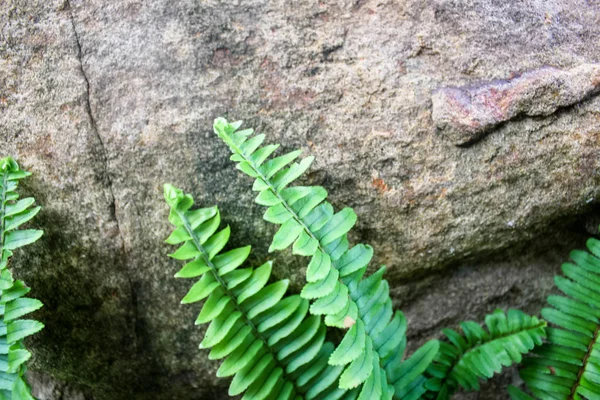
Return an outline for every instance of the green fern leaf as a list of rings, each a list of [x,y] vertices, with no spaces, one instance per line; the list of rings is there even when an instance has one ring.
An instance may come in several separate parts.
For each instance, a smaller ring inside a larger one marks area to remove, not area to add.
[[[353,325],[345,336],[341,343],[329,359],[329,364],[334,365],[345,365],[357,359],[364,350],[366,343],[366,334],[363,323],[360,319],[356,324]]]
[[[294,254],[310,257],[306,275],[307,284],[301,294],[304,298],[312,300],[310,312],[315,315],[324,315],[326,325],[349,329],[337,350],[329,360],[330,364],[342,367],[339,389],[356,389],[359,398],[392,398],[395,393],[417,393],[423,390],[424,379],[422,374],[427,368],[427,357],[412,365],[412,374],[405,374],[398,369],[404,355],[405,331],[405,319],[399,311],[394,316],[387,282],[381,279],[384,269],[363,280],[374,250],[369,246],[360,244],[351,248],[346,235],[356,223],[357,217],[353,210],[347,207],[336,213],[331,204],[326,201],[327,191],[321,187],[288,186],[309,168],[313,161],[313,156],[294,162],[302,153],[295,151],[269,159],[279,145],[261,146],[265,135],[253,135],[245,131],[237,131],[242,122],[230,123],[219,117],[214,124],[214,131],[229,147],[233,154],[230,158],[238,163],[236,168],[255,179],[252,190],[259,192],[255,202],[267,207],[263,219],[280,226],[268,251],[283,250],[291,246]],[[398,321],[404,321],[403,329]],[[434,343],[430,349],[436,350]]]
[[[534,400],[534,399],[519,389],[511,385],[508,386],[508,391],[510,396],[512,400]]]
[[[17,163],[11,158],[0,159],[0,307],[2,311],[0,321],[0,385],[0,398],[25,400],[32,399],[29,387],[23,379],[26,361],[30,359],[31,353],[24,348],[22,340],[26,337],[40,331],[44,326],[41,322],[20,318],[42,307],[42,303],[37,300],[23,297],[30,291],[22,281],[14,280],[11,272],[7,267],[14,250],[34,242],[42,236],[42,230],[16,230],[38,214],[40,207],[32,207],[36,201],[32,198],[18,199],[17,189],[19,180],[31,175],[20,169]]]
[[[509,310],[507,314],[499,310],[486,316],[485,321],[487,331],[473,321],[461,322],[462,335],[450,328],[443,331],[449,341],[440,343],[440,351],[427,372],[431,379],[426,384],[427,389],[426,398],[441,400],[449,399],[460,386],[465,390],[480,390],[480,380],[489,379],[503,368],[521,362],[522,356],[541,344],[543,339],[546,335],[546,322],[517,310]]]
[[[563,276],[555,276],[556,286],[567,296],[551,295],[547,300],[550,307],[542,309],[542,315],[552,326],[548,331],[547,341],[533,352],[533,356],[525,358],[520,373],[530,393],[537,399],[583,399],[591,400],[600,398],[600,353],[598,353],[600,330],[600,241],[591,237],[586,243],[588,251],[577,250],[570,253],[571,262],[562,265]],[[522,400],[512,394],[514,400]]]
[[[267,285],[271,272],[271,262],[267,263],[258,268],[241,268],[251,252],[249,246],[224,251],[230,235],[229,227],[218,232],[220,215],[216,207],[196,210],[192,210],[193,198],[170,185],[165,185],[165,199],[171,209],[169,219],[176,227],[166,242],[181,246],[170,256],[176,259],[188,261],[175,276],[181,278],[197,278],[196,282],[184,297],[181,303],[189,303],[205,300],[195,324],[209,324],[200,348],[210,348],[209,359],[224,359],[216,375],[220,377],[233,376],[228,393],[233,396],[244,394],[243,399],[330,399],[339,398],[356,399],[359,394],[339,389],[337,383],[343,368],[328,365],[327,360],[332,354],[334,346],[325,340],[325,327],[320,318],[308,315],[309,303],[299,295],[285,296],[289,284],[286,279]]]

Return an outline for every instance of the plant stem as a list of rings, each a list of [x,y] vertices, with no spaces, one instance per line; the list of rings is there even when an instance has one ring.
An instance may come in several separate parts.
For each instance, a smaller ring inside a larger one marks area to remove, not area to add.
[[[262,341],[266,349],[272,357],[277,367],[282,368],[282,375],[285,380],[292,383],[296,392],[300,393],[299,389],[296,385],[295,381],[290,378],[286,373],[285,367],[278,359],[272,348],[268,345],[268,341],[258,330],[256,326],[250,318],[246,314],[245,310],[241,307],[232,291],[229,290],[226,283],[220,275],[219,275],[217,267],[211,261],[208,254],[200,242],[198,238],[184,214],[176,210],[177,214],[183,222],[186,230],[193,241],[198,251],[200,251],[202,257],[205,263],[209,266],[214,277],[219,283],[222,289],[225,293],[232,301],[235,309],[240,312],[243,322],[250,327],[253,334],[256,338]]]

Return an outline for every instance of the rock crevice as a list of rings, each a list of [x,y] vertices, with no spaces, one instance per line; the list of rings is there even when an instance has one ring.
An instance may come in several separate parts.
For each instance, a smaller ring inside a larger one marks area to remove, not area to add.
[[[115,226],[116,232],[113,236],[118,238],[120,245],[120,254],[118,257],[129,285],[129,294],[131,306],[131,314],[132,320],[129,321],[132,328],[131,332],[134,341],[133,345],[134,349],[138,347],[138,297],[136,291],[136,285],[129,269],[130,263],[125,237],[121,228],[121,223],[118,216],[117,203],[112,179],[109,166],[109,152],[102,136],[99,130],[96,118],[92,110],[91,95],[92,95],[91,84],[84,66],[83,52],[80,35],[77,29],[74,12],[69,0],[65,0],[63,11],[68,12],[74,36],[80,73],[85,84],[84,97],[84,109],[89,121],[90,129],[93,133],[98,144],[98,153],[102,166],[102,181],[106,189],[109,196],[108,203],[108,213]]]
[[[563,258],[581,241],[583,220],[600,204],[600,98],[589,80],[600,52],[599,8],[584,0],[521,3],[516,1],[360,1],[359,7],[334,0],[282,2],[251,0],[236,3],[171,0],[7,0],[0,2],[0,149],[34,174],[24,186],[43,208],[33,223],[47,234],[15,259],[16,272],[46,306],[34,317],[47,325],[30,343],[35,357],[29,370],[46,372],[34,385],[41,400],[58,400],[58,388],[78,386],[92,400],[227,400],[227,382],[215,377],[217,367],[198,346],[204,333],[192,324],[198,310],[178,305],[190,284],[172,278],[181,265],[165,256],[173,250],[163,243],[170,230],[161,188],[167,181],[193,194],[199,206],[219,205],[224,221],[232,227],[232,246],[252,244],[251,266],[273,259],[275,276],[290,278],[293,288],[302,287],[307,260],[287,253],[268,254],[273,228],[262,220],[263,209],[254,203],[251,183],[240,176],[229,161],[229,150],[210,133],[213,118],[242,119],[286,150],[300,148],[317,158],[300,184],[324,185],[335,208],[353,207],[359,217],[350,242],[371,244],[375,250],[373,266],[385,264],[395,305],[406,311],[412,345],[436,335],[440,326],[477,318],[499,306],[538,311]],[[487,389],[479,397],[504,400],[504,391]],[[491,81],[513,71],[531,71],[502,82]],[[573,70],[543,69],[543,65],[580,66]],[[455,147],[494,132],[475,146]],[[464,82],[489,82],[478,87],[463,87]]]

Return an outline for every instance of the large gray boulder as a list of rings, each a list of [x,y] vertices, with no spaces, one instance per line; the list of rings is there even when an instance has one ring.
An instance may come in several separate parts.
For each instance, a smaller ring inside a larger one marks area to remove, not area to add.
[[[232,225],[234,242],[253,245],[253,262],[274,259],[276,276],[291,276],[299,288],[306,260],[266,251],[274,228],[261,220],[263,209],[252,203],[251,182],[233,169],[225,146],[212,134],[211,123],[216,116],[241,119],[287,149],[301,148],[318,158],[303,182],[327,186],[334,206],[353,206],[360,218],[351,240],[373,244],[378,262],[386,264],[395,304],[408,314],[411,348],[463,319],[478,319],[495,308],[517,307],[536,314],[552,287],[552,278],[572,247],[582,246],[584,237],[595,230],[600,188],[600,99],[594,85],[579,75],[558,102],[546,86],[541,96],[511,92],[518,111],[492,119],[485,136],[462,129],[455,109],[440,106],[444,120],[432,118],[432,97],[446,90],[503,89],[515,76],[548,67],[557,74],[600,61],[600,5],[586,0],[542,1],[361,1],[34,0],[6,0],[0,3],[0,155],[13,155],[33,174],[24,187],[44,208],[34,224],[47,232],[35,246],[17,254],[15,268],[46,306],[36,315],[47,327],[29,343],[36,356],[31,366],[35,393],[42,399],[225,399],[227,382],[213,377],[217,365],[196,348],[203,334],[193,324],[198,307],[178,305],[190,283],[172,279],[179,265],[165,256],[171,249],[163,243],[169,229],[160,187],[168,181],[194,194],[199,205],[219,204],[226,222]],[[506,399],[504,384],[519,381],[512,369],[476,394],[458,394],[457,399]],[[556,74],[547,80],[561,82]]]

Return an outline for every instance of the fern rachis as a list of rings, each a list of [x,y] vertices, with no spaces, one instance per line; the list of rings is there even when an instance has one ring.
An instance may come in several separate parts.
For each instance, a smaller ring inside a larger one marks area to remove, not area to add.
[[[19,200],[16,190],[18,186],[18,181],[30,175],[19,168],[18,164],[11,158],[0,159],[0,316],[0,395],[0,400],[28,400],[33,399],[28,386],[24,381],[25,363],[31,357],[31,353],[25,349],[23,342],[24,338],[37,332],[43,328],[43,323],[33,320],[19,318],[42,307],[42,303],[37,300],[24,297],[30,290],[22,281],[13,279],[12,272],[8,268],[9,262],[14,250],[34,242],[42,235],[42,231],[36,230],[17,230],[20,226],[33,218],[39,211],[41,207],[32,207],[34,201],[33,197]]]
[[[522,356],[541,344],[543,339],[546,335],[546,322],[517,310],[509,310],[506,314],[498,309],[497,311],[485,317],[487,331],[474,321],[468,321],[460,323],[462,335],[451,329],[442,330],[450,342],[441,342],[440,350],[433,363],[428,370],[428,375],[432,377],[425,386],[430,390],[425,397],[438,400],[447,400],[460,386],[465,390],[479,390],[479,379],[484,380],[490,378],[504,367],[521,362]]]
[[[216,119],[214,126],[215,133],[231,148],[233,161],[238,162],[237,168],[255,179],[253,190],[259,192],[255,202],[268,207],[264,219],[281,226],[274,237],[269,251],[282,250],[292,245],[294,254],[312,257],[307,267],[306,284],[300,295],[312,301],[311,314],[325,315],[325,325],[349,329],[337,350],[332,355],[328,363],[345,367],[339,387],[348,389],[363,385],[362,391],[386,399],[394,396],[409,399],[418,398],[424,391],[422,374],[437,351],[437,341],[428,342],[415,356],[418,363],[410,363],[412,369],[408,372],[401,362],[405,341],[402,312],[393,312],[387,280],[382,279],[385,268],[363,279],[374,251],[369,245],[357,245],[350,249],[346,233],[355,225],[357,217],[353,210],[347,207],[336,213],[326,200],[327,192],[323,187],[287,187],[308,169],[314,157],[308,157],[294,164],[301,151],[296,151],[268,159],[279,146],[273,145],[261,146],[265,135],[252,136],[253,130],[238,131],[241,123],[229,123],[223,119]]]
[[[365,278],[367,267],[373,255],[373,249],[367,245],[360,244],[350,248],[347,237],[357,218],[353,210],[347,207],[336,213],[327,201],[327,191],[321,187],[288,186],[310,167],[314,157],[308,157],[294,164],[301,151],[296,151],[268,159],[279,146],[273,145],[261,146],[265,135],[254,135],[251,129],[239,131],[242,122],[230,123],[221,118],[215,120],[214,131],[229,147],[238,169],[255,179],[252,189],[258,192],[256,203],[268,207],[263,219],[281,226],[274,237],[269,250],[282,250],[291,246],[294,254],[311,257],[306,274],[307,283],[301,293],[303,297],[312,301],[311,313],[325,316],[326,325],[341,328],[350,328],[328,363],[344,366],[345,370],[340,379],[340,387],[355,387],[362,384],[364,390],[371,390],[374,381],[383,381],[378,389],[382,398],[416,399],[424,395],[446,400],[459,385],[469,389],[478,388],[478,379],[487,379],[503,365],[509,365],[520,360],[521,355],[540,343],[545,331],[545,322],[516,311],[510,311],[508,315],[495,313],[487,318],[492,321],[504,318],[516,325],[513,330],[502,332],[492,342],[456,353],[448,343],[428,342],[407,360],[402,360],[406,344],[404,315],[392,310],[388,283],[382,278],[385,267]],[[437,376],[428,382],[423,373],[437,353],[439,364],[443,364],[450,352],[454,362],[436,370]],[[486,339],[485,330],[474,328],[472,321],[462,324],[469,342]],[[489,353],[503,357],[501,364],[493,364],[495,368],[482,368]],[[364,365],[366,359],[374,365],[367,370],[354,368],[357,364]],[[469,362],[474,370],[460,367]],[[498,335],[491,326],[490,338]],[[519,341],[528,339],[527,345],[519,345]]]
[[[535,350],[531,356],[525,359],[520,374],[535,399],[582,400],[595,400],[600,399],[600,241],[591,237],[586,243],[587,251],[575,250],[570,253],[571,261],[562,265],[563,276],[555,276],[555,282],[562,295],[550,295],[547,300],[550,307],[542,309],[542,315],[553,325],[548,330],[548,338],[546,343]],[[510,393],[513,399],[518,400],[533,398],[512,387]]]
[[[308,316],[308,301],[297,295],[284,297],[288,284],[286,279],[266,286],[271,270],[271,262],[267,263],[256,269],[240,267],[249,255],[249,246],[222,252],[229,239],[229,227],[217,232],[220,221],[220,215],[216,207],[190,211],[193,201],[190,195],[184,195],[180,190],[165,184],[165,198],[171,208],[170,221],[177,227],[166,242],[170,244],[183,244],[171,257],[181,260],[190,260],[175,277],[200,278],[183,299],[182,303],[191,303],[206,299],[196,323],[210,323],[201,347],[211,348],[209,359],[225,359],[218,371],[217,376],[234,376],[230,389],[230,395],[245,393],[244,398],[256,400],[267,398],[279,399],[318,398],[336,399],[344,396],[348,399],[356,398],[358,394],[337,388],[337,380],[342,371],[340,367],[328,366],[327,361],[335,347],[325,340],[325,327],[318,316]]]

